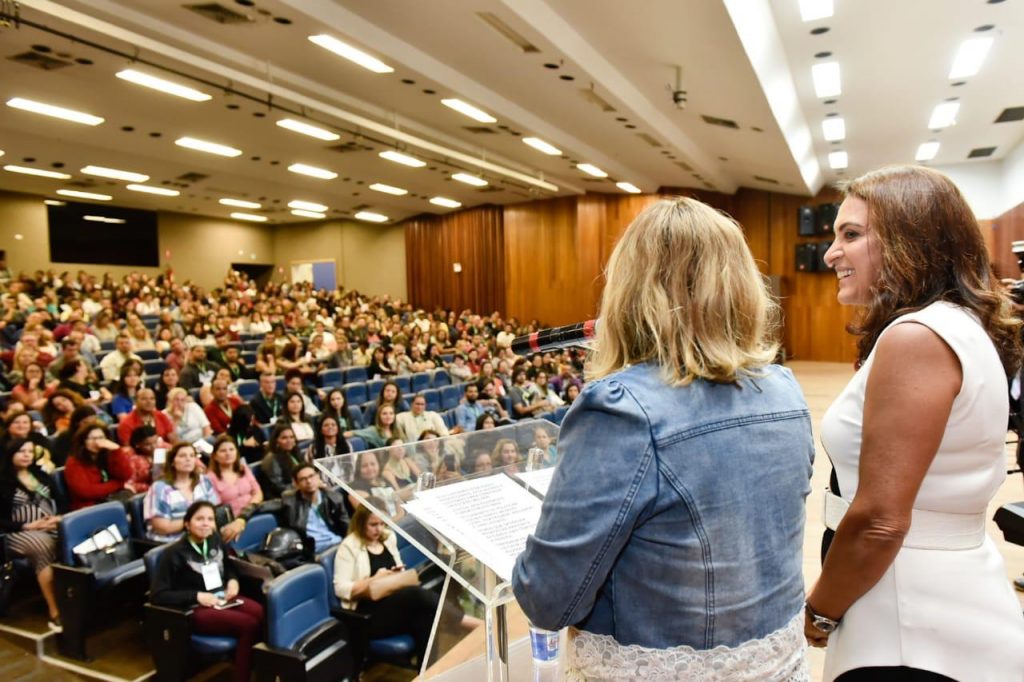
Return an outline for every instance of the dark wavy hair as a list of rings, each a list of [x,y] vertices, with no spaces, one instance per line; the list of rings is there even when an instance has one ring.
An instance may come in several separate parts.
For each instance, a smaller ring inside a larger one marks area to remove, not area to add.
[[[881,243],[882,261],[879,275],[871,288],[871,302],[858,320],[847,329],[858,337],[858,365],[865,361],[885,328],[900,316],[920,310],[936,301],[946,301],[962,307],[975,314],[993,342],[1008,375],[1016,373],[1021,366],[1022,348],[1020,331],[1021,323],[1012,314],[1009,302],[995,278],[976,218],[956,185],[945,174],[919,166],[890,166],[865,174],[841,186],[844,196],[862,199],[868,205],[868,221]]]

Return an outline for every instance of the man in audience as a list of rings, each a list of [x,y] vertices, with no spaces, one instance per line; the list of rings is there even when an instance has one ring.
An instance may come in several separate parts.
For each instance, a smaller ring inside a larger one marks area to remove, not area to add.
[[[47,373],[52,380],[59,380],[60,376],[60,371],[70,362],[78,359],[81,355],[79,351],[80,348],[78,340],[71,336],[65,336],[61,343],[61,352],[59,356],[50,363],[47,368]]]
[[[126,332],[122,331],[117,336],[115,342],[115,350],[106,355],[100,363],[99,368],[103,376],[103,380],[107,382],[113,381],[119,378],[121,367],[130,360],[135,360],[141,362],[141,358],[132,351],[132,340],[130,335]]]
[[[231,374],[233,381],[246,380],[252,378],[252,372],[241,357],[240,349],[237,345],[233,344],[224,349],[222,366],[226,368]]]
[[[401,437],[407,442],[413,442],[418,440],[423,431],[431,430],[443,437],[450,434],[440,415],[436,412],[426,410],[426,398],[421,395],[415,395],[412,399],[410,411],[398,414],[395,423]]]
[[[478,401],[486,410],[494,415],[497,423],[510,423],[509,413],[505,409],[501,401],[496,394],[496,387],[493,380],[480,379],[477,383],[480,396]]]
[[[164,359],[168,366],[172,367],[180,373],[184,367],[188,358],[187,350],[182,338],[176,337],[170,341],[170,350]]]
[[[520,367],[513,370],[513,384],[509,391],[511,402],[513,419],[526,419],[540,416],[545,412],[552,410],[552,405],[531,386],[527,382],[527,370]]]
[[[211,382],[219,366],[207,359],[207,351],[205,345],[197,344],[191,348],[188,364],[181,370],[179,382],[179,386],[187,390],[208,386]]]
[[[125,445],[129,444],[131,433],[137,428],[145,425],[152,426],[160,439],[169,442],[176,440],[174,425],[166,414],[156,409],[156,397],[154,391],[148,388],[140,388],[136,394],[134,409],[123,418],[118,426],[118,437],[121,444]]]
[[[471,382],[464,385],[464,398],[454,410],[456,425],[452,432],[456,433],[475,431],[476,426],[476,422],[479,417],[487,412],[487,408],[478,402],[479,398],[479,391],[478,386]]]
[[[223,379],[215,379],[211,385],[211,391],[213,398],[206,406],[204,410],[213,432],[218,435],[227,431],[234,410],[244,403],[238,396],[229,394],[228,382]]]
[[[293,471],[294,489],[285,491],[282,496],[283,516],[283,525],[297,531],[306,541],[312,541],[318,554],[339,544],[346,534],[349,520],[343,495],[335,490],[324,487],[318,472],[311,464],[302,464]]]
[[[300,369],[294,368],[286,371],[285,376],[286,383],[285,394],[299,393],[303,399],[305,415],[310,418],[314,418],[319,415],[321,411],[316,405],[310,396],[305,386],[303,374]],[[326,397],[325,395],[317,394],[320,400]]]
[[[276,375],[270,372],[263,372],[259,378],[259,392],[249,403],[259,424],[273,424],[283,412],[283,401],[276,391]]]

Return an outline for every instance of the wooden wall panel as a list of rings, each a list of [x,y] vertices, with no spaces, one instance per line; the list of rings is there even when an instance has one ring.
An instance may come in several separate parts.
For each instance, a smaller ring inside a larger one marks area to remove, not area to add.
[[[443,216],[422,216],[406,221],[406,264],[409,299],[415,306],[429,309],[439,307],[458,310],[469,309],[483,314],[505,310],[504,246],[502,209],[490,205]],[[454,263],[461,263],[461,272],[454,272]]]
[[[990,255],[998,277],[1018,279],[1022,277],[1018,262],[1010,249],[1014,241],[1024,240],[1024,202],[1004,213],[991,221],[990,250]]]

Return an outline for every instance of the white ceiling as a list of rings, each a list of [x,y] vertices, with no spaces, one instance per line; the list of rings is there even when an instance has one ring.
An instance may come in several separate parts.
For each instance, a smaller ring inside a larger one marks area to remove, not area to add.
[[[808,195],[839,176],[828,168],[827,153],[838,147],[850,153],[850,175],[893,162],[910,162],[919,143],[932,139],[942,142],[935,164],[966,163],[971,148],[994,146],[997,161],[1022,141],[1024,122],[993,124],[1004,107],[1024,106],[1024,72],[1018,65],[1024,30],[1023,3],[976,0],[837,0],[834,18],[804,24],[794,0],[641,0],[632,4],[602,0],[373,0],[218,0],[221,7],[243,16],[241,23],[220,24],[184,7],[218,2],[151,0],[21,0],[21,28],[0,28],[0,98],[24,97],[102,115],[106,123],[90,128],[0,106],[0,162],[60,169],[75,176],[66,182],[0,172],[0,188],[52,197],[58,187],[94,186],[121,205],[227,217],[232,210],[216,202],[225,196],[261,201],[272,223],[300,222],[284,206],[295,198],[326,204],[334,217],[348,217],[364,207],[395,219],[447,211],[426,201],[439,194],[472,206],[594,191],[620,193],[615,181],[630,181],[649,193],[664,185],[705,188],[731,193],[742,186]],[[980,73],[958,88],[945,79],[957,45],[986,23],[997,40]],[[135,60],[135,68],[183,82],[215,95],[209,102],[194,103],[126,83],[113,76]],[[78,172],[87,163],[142,172],[155,184],[181,189],[179,198],[152,197]],[[327,33],[367,50],[395,68],[395,73],[376,75],[309,43],[307,35]],[[814,96],[810,72],[816,53],[829,50],[842,66],[843,94],[829,106]],[[306,114],[306,119],[342,134],[338,142],[323,142],[277,128],[274,120]],[[925,129],[932,106],[954,95],[962,99],[958,124],[937,134]],[[231,160],[178,147],[172,142],[183,134],[228,144],[245,152]],[[442,97],[459,97],[495,115],[497,124],[482,125],[439,104]],[[832,111],[845,117],[848,138],[837,146],[823,140],[820,121]],[[377,158],[378,151],[397,146],[429,162],[425,169],[410,169]],[[46,72],[9,58],[38,50],[72,65]],[[496,17],[538,50],[526,53],[482,20],[482,13]],[[325,182],[286,171],[296,161],[332,169],[340,177]],[[458,169],[484,175],[492,184],[485,192],[448,179]],[[520,142],[527,135],[539,136],[563,150],[563,156],[548,157]],[[411,194],[396,198],[366,188],[375,181],[407,188]],[[677,68],[689,102],[684,111],[672,104]],[[574,166],[587,161],[609,172],[608,180],[591,179]],[[736,129],[708,124],[702,116],[734,121]],[[188,172],[208,176],[190,181],[178,179]]]

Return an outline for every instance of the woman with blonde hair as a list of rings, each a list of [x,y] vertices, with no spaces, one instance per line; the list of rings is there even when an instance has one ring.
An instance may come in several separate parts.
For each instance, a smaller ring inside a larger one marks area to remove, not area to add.
[[[687,678],[707,681],[808,680],[803,637],[802,539],[814,448],[808,407],[790,371],[771,364],[778,346],[770,339],[776,310],[737,223],[695,199],[677,198],[652,204],[631,222],[610,257],[588,382],[563,423],[559,438],[561,456],[536,529],[516,562],[511,583],[520,606],[535,625],[554,630],[573,625],[567,656],[568,679],[677,679],[681,669]]]

